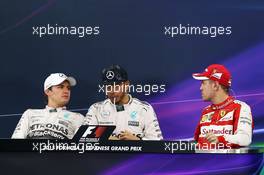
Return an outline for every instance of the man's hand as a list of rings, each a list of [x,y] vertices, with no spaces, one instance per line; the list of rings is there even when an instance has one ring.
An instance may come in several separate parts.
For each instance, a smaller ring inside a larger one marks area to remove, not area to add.
[[[128,131],[121,131],[120,136],[119,134],[119,139],[122,140],[139,140],[141,139],[130,132]]]
[[[110,140],[119,140],[119,138],[117,136],[113,135],[112,135],[107,139]]]
[[[211,143],[218,143],[219,142],[217,136],[210,132],[206,134],[205,138]]]

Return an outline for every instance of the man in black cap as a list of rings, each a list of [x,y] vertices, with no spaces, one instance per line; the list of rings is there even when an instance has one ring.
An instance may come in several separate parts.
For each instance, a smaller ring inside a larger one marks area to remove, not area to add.
[[[102,80],[105,87],[107,98],[106,100],[93,104],[89,109],[86,116],[86,123],[90,125],[115,125],[116,127],[110,139],[117,140],[159,140],[163,139],[162,135],[156,115],[151,105],[146,102],[143,102],[133,97],[128,93],[129,89],[129,82],[127,72],[123,68],[118,65],[113,65],[102,70]]]

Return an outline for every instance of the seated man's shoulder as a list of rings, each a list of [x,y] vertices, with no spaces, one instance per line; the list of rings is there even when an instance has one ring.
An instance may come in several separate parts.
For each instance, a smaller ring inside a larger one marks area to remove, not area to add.
[[[77,112],[66,110],[68,112],[66,114],[73,116],[76,118],[83,119],[84,117],[82,114]],[[65,114],[64,113],[64,115],[65,115]]]
[[[101,106],[107,102],[106,100],[102,100],[104,101],[99,101],[91,105],[92,106],[96,108],[99,108],[97,107]]]
[[[202,109],[202,113],[206,113],[212,111],[212,107],[213,106],[209,105],[207,106]]]
[[[145,101],[142,101],[136,98],[133,98],[133,103],[137,105],[143,107],[141,108],[146,108],[148,110],[152,108],[152,105],[149,103]]]
[[[108,103],[109,102],[107,98],[106,100],[100,101],[92,104],[91,107],[98,108],[103,105]]]
[[[250,106],[245,102],[238,100],[234,100],[234,103],[240,105],[241,107],[250,108]]]
[[[34,113],[32,114],[37,113],[44,113],[45,111],[45,109],[32,109],[31,108],[27,109],[24,113]]]

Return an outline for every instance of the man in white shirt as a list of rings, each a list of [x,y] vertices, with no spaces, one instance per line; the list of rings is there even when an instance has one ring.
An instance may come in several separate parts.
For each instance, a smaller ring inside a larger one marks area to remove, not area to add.
[[[110,139],[117,140],[159,140],[163,139],[162,135],[156,115],[152,107],[149,103],[141,101],[137,99],[132,97],[128,92],[129,84],[127,73],[125,70],[118,65],[114,65],[107,68],[102,71],[102,78],[106,93],[107,99],[101,102],[98,102],[92,105],[89,109],[86,116],[86,123],[90,125],[115,125],[116,127]]]
[[[84,118],[81,114],[68,111],[65,106],[69,103],[71,92],[71,87],[76,85],[76,80],[72,77],[68,77],[62,73],[54,73],[49,75],[46,79],[44,83],[44,92],[47,99],[47,104],[46,108],[42,109],[29,109],[24,112],[12,136],[12,139],[68,139],[72,139],[75,134],[79,128],[83,123]]]

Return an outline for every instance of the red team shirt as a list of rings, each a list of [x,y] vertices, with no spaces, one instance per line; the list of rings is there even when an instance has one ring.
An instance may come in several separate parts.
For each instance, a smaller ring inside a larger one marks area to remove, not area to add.
[[[225,100],[225,101],[219,104],[215,105],[213,104],[205,108],[204,109],[198,125],[195,132],[194,139],[198,142],[198,146],[201,148],[208,147],[213,148],[221,143],[221,147],[228,148],[235,148],[241,146],[247,146],[251,143],[252,139],[253,120],[250,107],[245,103],[241,101],[237,100],[230,96]],[[217,144],[212,144],[205,139],[205,134],[211,132],[218,137],[219,143]]]

